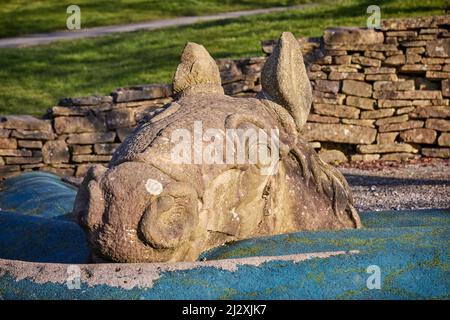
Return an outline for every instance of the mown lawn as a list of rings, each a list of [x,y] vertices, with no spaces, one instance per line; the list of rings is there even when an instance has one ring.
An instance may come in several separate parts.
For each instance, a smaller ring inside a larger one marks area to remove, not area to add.
[[[224,12],[281,6],[288,6],[307,3],[313,0],[123,0],[117,1],[101,0],[3,0],[0,3],[0,38],[30,33],[46,32],[66,29],[66,20],[69,15],[66,11],[68,6],[74,4],[79,5],[81,12],[81,27],[89,27],[120,24],[184,16],[203,15]]]
[[[0,49],[0,114],[19,114],[24,113],[40,115],[57,102],[58,98],[96,94],[109,94],[115,87],[147,83],[170,82],[182,49],[187,40],[202,43],[215,58],[231,58],[261,55],[260,40],[275,38],[284,30],[292,31],[296,36],[320,36],[325,27],[336,25],[342,26],[347,25],[364,26],[367,18],[366,9],[374,1],[336,0],[331,4],[308,9],[241,18],[236,20],[202,23],[186,27],[170,28],[149,32],[144,31],[69,42],[62,42],[49,45],[19,49]],[[379,2],[382,18],[443,14],[444,0],[431,0],[416,1],[406,0],[387,0]]]

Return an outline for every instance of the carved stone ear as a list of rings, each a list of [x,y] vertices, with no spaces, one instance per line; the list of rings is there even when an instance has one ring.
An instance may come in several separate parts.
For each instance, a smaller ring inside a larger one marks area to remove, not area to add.
[[[203,46],[192,42],[188,42],[183,51],[180,64],[178,66],[173,79],[173,93],[178,94],[184,92],[187,90],[194,93],[206,92],[217,93],[223,93],[219,69],[216,63]]]
[[[278,43],[273,52],[267,60],[263,68],[261,76],[261,80],[263,96],[284,107],[293,117],[299,131],[306,122],[310,110],[312,99],[312,95],[311,86],[306,71],[299,43],[292,33],[288,32],[284,32],[281,36]]]
[[[140,222],[139,228],[145,242],[149,244],[156,249],[173,249],[178,247],[184,242],[188,241],[198,224],[198,201],[197,194],[193,187],[181,182],[176,182],[166,186],[164,192],[152,200],[150,205],[145,212]]]

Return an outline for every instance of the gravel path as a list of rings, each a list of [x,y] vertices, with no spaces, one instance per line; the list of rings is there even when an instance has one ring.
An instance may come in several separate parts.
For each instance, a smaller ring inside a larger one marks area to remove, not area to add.
[[[353,166],[339,167],[339,170],[344,174],[352,189],[356,208],[361,211],[370,211],[431,208],[450,208],[450,161],[446,160],[439,160],[427,163],[393,164],[389,166],[379,164],[365,165],[358,167]]]
[[[44,44],[62,40],[71,40],[75,39],[100,36],[114,33],[131,32],[141,30],[154,30],[167,27],[183,26],[205,21],[224,20],[259,14],[264,14],[289,10],[296,9],[303,9],[315,6],[314,4],[299,5],[286,7],[277,7],[262,9],[247,10],[223,13],[212,15],[182,17],[129,24],[118,25],[89,28],[83,28],[71,31],[69,30],[29,35],[18,37],[0,39],[0,48],[13,48],[30,46]]]

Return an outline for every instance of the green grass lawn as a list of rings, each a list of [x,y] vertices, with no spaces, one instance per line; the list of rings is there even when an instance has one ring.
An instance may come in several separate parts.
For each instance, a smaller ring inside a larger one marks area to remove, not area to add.
[[[69,15],[66,10],[69,5],[75,4],[79,6],[81,11],[81,27],[89,27],[120,24],[183,16],[203,15],[223,12],[280,6],[287,6],[306,3],[313,0],[122,0],[118,1],[102,0],[1,0],[0,4],[0,38],[15,36],[23,34],[53,31],[66,29],[66,20]]]
[[[42,46],[18,49],[0,49],[0,114],[20,114],[24,113],[40,115],[57,102],[58,98],[110,93],[115,87],[139,84],[169,82],[178,63],[182,48],[187,40],[204,44],[214,58],[231,58],[261,55],[260,40],[276,38],[284,30],[292,31],[296,36],[320,36],[325,27],[347,25],[364,26],[367,18],[366,9],[373,1],[337,0],[331,5],[324,5],[302,11],[293,11],[241,18],[234,20],[202,23],[186,27],[169,28],[150,32],[144,31],[69,42],[63,42]],[[435,0],[410,1],[404,0],[379,1],[382,18],[443,14],[444,1]]]

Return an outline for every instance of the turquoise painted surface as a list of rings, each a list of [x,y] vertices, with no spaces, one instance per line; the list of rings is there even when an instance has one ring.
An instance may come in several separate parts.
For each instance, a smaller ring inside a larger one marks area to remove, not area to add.
[[[450,209],[422,209],[420,210],[400,210],[390,211],[368,212],[361,212],[360,216],[365,228],[388,228],[403,227],[426,226],[445,226],[450,224]]]
[[[19,213],[23,215],[46,217],[50,218],[63,216],[72,210],[77,190],[75,187],[65,183],[57,176],[50,173],[42,172],[31,172],[24,173],[19,176],[10,178],[2,183],[2,188],[0,192],[0,210]]]
[[[409,213],[417,222],[418,227],[408,227],[396,226],[395,222],[388,219],[395,219],[397,215],[389,212],[382,213],[385,217],[384,222],[389,226],[384,228],[365,228],[357,230],[324,231],[316,232],[302,232],[243,240],[227,244],[203,253],[200,259],[213,260],[220,259],[241,258],[253,256],[274,256],[292,254],[300,252],[304,253],[341,250],[363,250],[367,252],[378,250],[392,251],[403,250],[433,249],[441,246],[447,250],[450,246],[450,215],[448,211],[425,212],[422,218],[422,212],[420,210]],[[433,225],[437,220],[441,220],[441,224]],[[409,214],[405,212],[400,215]]]
[[[61,181],[58,176],[43,172],[30,172],[8,179],[2,183],[2,188],[0,192],[0,258],[39,262],[66,263],[88,263],[90,253],[85,235],[79,225],[67,219],[66,216],[72,209],[77,190],[76,188]]]
[[[85,235],[81,228],[73,222],[55,219],[50,219],[24,215],[2,211],[0,214],[0,258],[18,260],[37,262],[66,263],[89,263],[90,252]]]
[[[6,299],[179,299],[449,299],[448,262],[442,248],[431,251],[419,249],[412,251],[397,250],[393,252],[379,251],[347,256],[336,256],[325,259],[316,259],[295,263],[291,261],[272,261],[257,266],[239,265],[236,271],[228,271],[210,267],[199,267],[194,269],[162,272],[152,287],[136,288],[128,290],[110,286],[101,285],[90,287],[83,283],[79,290],[69,290],[64,283],[58,284],[53,283],[39,284],[27,279],[18,281],[7,274],[0,277],[0,295]],[[381,271],[381,288],[369,290],[365,284],[370,275],[366,272],[369,265],[378,265]],[[112,266],[111,273],[115,273]]]
[[[38,283],[30,279],[18,280],[0,267],[0,298],[7,299],[448,299],[450,294],[449,272],[450,210],[418,210],[412,211],[370,212],[361,214],[365,229],[327,232],[303,232],[239,241],[203,253],[202,258],[209,260],[263,256],[279,256],[311,252],[359,250],[359,253],[312,259],[299,262],[275,260],[255,266],[242,263],[233,272],[211,266],[198,266],[185,270],[177,270],[177,263],[169,271],[162,271],[151,286],[136,287],[130,290],[118,287],[102,285],[88,286],[83,282],[80,290],[69,290],[64,283]],[[4,191],[0,193],[0,205],[2,209],[9,208],[12,212],[0,211],[0,258],[47,262],[85,263],[88,250],[81,229],[75,223],[59,219],[71,209],[76,190],[70,186],[64,184],[52,175],[28,174],[6,182]],[[381,273],[381,289],[368,289],[366,283],[370,274],[366,269],[372,265],[379,266]],[[57,198],[59,186],[63,189],[62,198]],[[111,263],[109,274],[114,275],[115,265]],[[28,190],[27,180],[33,182]]]

